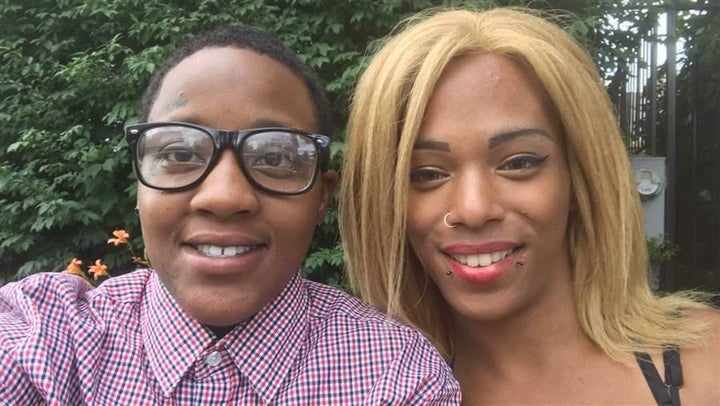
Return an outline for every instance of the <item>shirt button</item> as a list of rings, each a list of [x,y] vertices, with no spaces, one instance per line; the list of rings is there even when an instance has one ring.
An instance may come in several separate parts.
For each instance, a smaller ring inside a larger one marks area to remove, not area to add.
[[[215,351],[211,353],[210,353],[206,359],[205,361],[206,365],[211,366],[217,366],[221,361],[222,356],[220,352]]]

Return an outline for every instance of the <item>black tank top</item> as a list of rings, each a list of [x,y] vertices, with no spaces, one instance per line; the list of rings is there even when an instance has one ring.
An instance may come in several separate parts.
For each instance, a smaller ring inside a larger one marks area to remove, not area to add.
[[[654,365],[650,356],[646,353],[634,353],[635,357],[651,390],[656,401],[659,406],[680,406],[679,390],[683,385],[683,379],[679,351],[676,349],[669,349],[663,352],[663,358],[665,370],[665,380],[663,381]]]

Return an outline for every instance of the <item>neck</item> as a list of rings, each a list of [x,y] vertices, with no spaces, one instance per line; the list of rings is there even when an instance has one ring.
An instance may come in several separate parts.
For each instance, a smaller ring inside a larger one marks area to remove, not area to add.
[[[492,321],[463,319],[461,315],[455,315],[456,337],[454,341],[456,373],[474,375],[479,372],[498,374],[514,374],[520,371],[539,371],[574,358],[572,354],[599,350],[583,332],[578,320],[571,281],[568,280],[565,285],[554,290],[541,300],[510,316]]]
[[[219,326],[203,325],[214,334],[216,339],[220,340],[221,339],[231,331],[236,325],[223,326]]]

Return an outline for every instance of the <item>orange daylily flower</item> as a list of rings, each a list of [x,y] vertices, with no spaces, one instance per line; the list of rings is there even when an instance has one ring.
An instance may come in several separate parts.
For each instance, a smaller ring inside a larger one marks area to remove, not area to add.
[[[128,243],[128,240],[130,236],[125,230],[120,229],[113,231],[113,233],[112,234],[116,237],[108,239],[107,243],[109,244],[113,244],[116,246]]]
[[[91,265],[89,268],[89,272],[93,275],[94,280],[97,281],[101,277],[110,277],[107,266],[103,264],[101,259],[97,259],[95,262],[95,265]]]
[[[85,277],[85,275],[80,266],[82,265],[82,261],[76,258],[73,258],[67,266],[65,270],[62,272],[75,275]]]

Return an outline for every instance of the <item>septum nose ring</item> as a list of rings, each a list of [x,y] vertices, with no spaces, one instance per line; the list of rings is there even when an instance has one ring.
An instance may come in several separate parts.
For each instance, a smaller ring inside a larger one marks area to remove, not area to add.
[[[450,225],[447,220],[451,212],[449,212],[444,215],[443,220],[444,225],[449,228],[453,228],[457,226],[457,224]]]

